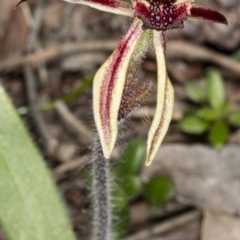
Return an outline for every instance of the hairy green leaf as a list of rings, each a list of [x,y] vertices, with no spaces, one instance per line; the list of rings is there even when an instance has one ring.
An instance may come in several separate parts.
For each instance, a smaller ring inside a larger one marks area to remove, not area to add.
[[[33,143],[23,124],[2,87],[0,85],[0,192],[0,222],[4,229],[9,239],[14,240],[74,240],[75,238],[64,207],[45,164],[42,158]]]

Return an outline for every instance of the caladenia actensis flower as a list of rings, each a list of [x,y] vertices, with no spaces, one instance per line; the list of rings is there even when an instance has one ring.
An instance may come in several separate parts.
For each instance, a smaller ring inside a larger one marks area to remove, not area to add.
[[[149,131],[147,145],[147,155],[146,164],[149,165],[152,161],[167,131],[171,118],[174,100],[174,95],[172,86],[167,74],[165,57],[166,51],[166,44],[165,31],[171,29],[184,27],[184,21],[191,19],[203,20],[227,24],[226,18],[216,11],[193,4],[194,0],[132,0],[132,4],[116,0],[65,0],[69,2],[88,5],[97,9],[117,14],[133,17],[133,22],[129,29],[120,43],[112,54],[96,73],[93,85],[93,104],[94,118],[105,158],[109,159],[118,135],[118,123],[121,118],[129,113],[143,101],[151,89],[151,84],[149,81],[134,92],[134,87],[140,66],[140,64],[152,45],[153,45],[156,55],[158,72],[157,77],[158,83],[156,112],[151,126]]]
[[[111,231],[113,219],[112,215],[113,209],[111,196],[111,181],[109,181],[110,172],[109,161],[110,156],[115,144],[118,132],[118,124],[122,122],[126,116],[143,102],[151,91],[152,85],[152,81],[146,81],[140,86],[136,86],[138,75],[142,61],[153,45],[157,62],[157,103],[155,115],[149,131],[147,145],[147,155],[146,164],[149,165],[152,161],[167,131],[171,118],[174,101],[174,92],[166,70],[166,42],[165,31],[171,29],[184,27],[184,21],[191,19],[205,20],[220,23],[227,24],[226,18],[218,12],[198,6],[193,4],[193,0],[132,0],[131,4],[116,0],[64,0],[73,3],[77,3],[87,5],[104,11],[127,16],[133,18],[133,22],[120,43],[112,54],[96,73],[93,84],[93,105],[94,117],[98,134],[96,138],[93,150],[91,166],[92,166],[92,188],[91,188],[93,203],[93,223],[92,240],[107,240],[114,239]],[[19,3],[23,2],[28,0],[21,0]]]
[[[113,149],[117,137],[119,116],[124,109],[129,109],[124,112],[131,112],[145,97],[149,91],[150,84],[147,84],[134,93],[133,90],[141,61],[153,43],[156,55],[158,70],[158,84],[156,112],[148,135],[146,164],[149,165],[152,161],[167,131],[171,118],[174,100],[174,96],[172,87],[166,71],[166,62],[165,58],[166,46],[165,30],[184,27],[184,21],[190,18],[210,21],[227,24],[226,18],[218,12],[192,4],[193,0],[132,0],[132,4],[115,0],[66,0],[69,2],[84,4],[101,10],[123,15],[134,17],[133,22],[125,36],[116,49],[105,63],[101,67],[95,75],[93,87],[93,102],[94,118],[105,158],[109,158]]]

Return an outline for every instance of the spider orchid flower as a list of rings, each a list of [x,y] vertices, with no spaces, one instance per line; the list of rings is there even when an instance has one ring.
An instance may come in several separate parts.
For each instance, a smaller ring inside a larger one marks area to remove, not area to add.
[[[149,165],[152,161],[167,131],[171,118],[174,100],[174,92],[166,71],[166,65],[165,54],[166,50],[165,31],[171,29],[184,27],[184,22],[188,19],[194,19],[210,21],[228,25],[225,17],[216,11],[192,4],[194,0],[132,0],[132,4],[117,0],[65,0],[65,1],[78,4],[83,4],[101,10],[134,18],[131,26],[120,43],[112,54],[100,68],[95,75],[93,86],[93,104],[94,118],[104,154],[106,158],[109,158],[113,149],[117,137],[118,129],[118,123],[123,116],[125,116],[141,103],[151,90],[151,84],[147,83],[141,87],[134,93],[134,87],[136,80],[137,74],[144,56],[153,44],[155,50],[158,70],[157,79],[158,79],[157,100],[156,112],[148,135],[146,164]]]

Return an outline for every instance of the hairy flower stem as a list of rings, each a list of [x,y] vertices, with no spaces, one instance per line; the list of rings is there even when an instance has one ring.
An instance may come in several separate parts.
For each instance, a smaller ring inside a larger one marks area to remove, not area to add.
[[[111,240],[111,230],[112,217],[111,194],[111,190],[109,178],[109,160],[104,157],[102,149],[98,136],[94,144],[92,159],[92,182],[93,204],[93,231],[92,240]]]

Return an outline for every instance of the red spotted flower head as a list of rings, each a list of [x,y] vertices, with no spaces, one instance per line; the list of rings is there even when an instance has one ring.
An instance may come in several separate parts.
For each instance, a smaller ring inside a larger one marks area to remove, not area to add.
[[[142,102],[150,92],[152,84],[148,81],[137,89],[134,88],[142,60],[153,44],[155,50],[158,69],[157,79],[158,79],[156,112],[151,126],[149,131],[147,145],[147,155],[146,164],[149,165],[153,159],[167,131],[171,118],[174,100],[174,95],[172,86],[166,71],[165,48],[165,31],[171,29],[180,28],[184,28],[184,21],[191,19],[205,20],[220,23],[227,24],[226,18],[216,11],[193,4],[194,0],[132,0],[131,4],[117,0],[65,0],[69,2],[87,5],[101,10],[134,18],[133,22],[129,29],[120,43],[112,54],[100,68],[95,75],[93,86],[93,104],[94,118],[105,158],[109,158],[113,149],[117,137],[118,129],[118,122],[127,115]]]
[[[135,4],[135,16],[139,18],[143,21],[143,28],[148,29],[154,29],[158,31],[165,31],[169,29],[180,28],[184,28],[184,22],[189,18],[195,18],[217,22],[227,24],[226,18],[218,12],[191,4],[192,0],[150,0],[146,1],[142,0],[136,0]]]

